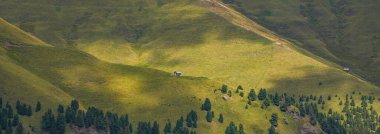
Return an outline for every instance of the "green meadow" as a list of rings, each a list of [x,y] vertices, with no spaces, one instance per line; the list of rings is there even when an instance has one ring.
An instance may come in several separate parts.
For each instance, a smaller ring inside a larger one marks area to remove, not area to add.
[[[353,92],[380,97],[380,88],[354,74],[345,72],[332,60],[303,46],[310,43],[288,41],[280,34],[275,33],[251,20],[230,8],[214,9],[197,0],[171,0],[163,1],[149,0],[135,1],[131,0],[121,1],[107,0],[85,1],[68,0],[64,2],[56,1],[37,0],[32,2],[3,1],[0,5],[0,16],[6,20],[0,18],[0,96],[14,104],[17,98],[34,106],[38,100],[42,102],[44,112],[49,108],[55,109],[58,104],[67,104],[74,99],[78,99],[83,109],[92,106],[121,114],[128,113],[134,126],[139,121],[158,121],[162,130],[167,119],[174,123],[180,116],[184,116],[191,110],[196,110],[199,118],[197,133],[224,133],[225,129],[230,121],[244,125],[245,133],[267,133],[270,126],[269,119],[272,113],[279,113],[279,126],[276,131],[287,134],[300,133],[300,129],[308,119],[296,121],[273,105],[266,109],[260,109],[261,101],[256,101],[246,109],[247,100],[246,96],[250,89],[255,89],[257,94],[260,88],[265,88],[271,93],[277,92],[298,95],[334,96],[331,101],[327,101],[325,110],[332,108],[337,111],[343,110],[338,104],[345,95]],[[199,110],[206,97],[212,101],[212,110],[217,115],[224,114],[224,124],[217,123],[217,116],[211,124],[205,120],[206,112]],[[234,93],[229,100],[223,100],[219,88],[225,83],[233,93],[238,85],[244,86],[244,98]],[[41,112],[32,117],[23,117],[22,119],[39,129]],[[290,17],[283,20],[300,19],[299,16],[293,16],[294,10],[286,10]],[[180,71],[185,74],[181,77],[171,76],[173,71]],[[290,3],[282,8],[297,7],[298,3]],[[380,110],[378,104],[374,104],[375,110]],[[250,8],[251,4],[245,4],[243,8]],[[22,46],[6,46],[10,44],[18,44]],[[358,103],[361,98],[354,96]],[[278,6],[274,0],[271,4]],[[15,8],[4,8],[12,5]]]

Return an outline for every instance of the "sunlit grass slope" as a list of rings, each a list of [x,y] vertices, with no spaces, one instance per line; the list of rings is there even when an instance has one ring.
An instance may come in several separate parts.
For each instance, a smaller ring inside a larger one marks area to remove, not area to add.
[[[50,43],[59,46],[74,46],[102,60],[114,63],[148,67],[170,72],[177,70],[181,71],[188,76],[208,77],[219,82],[236,86],[240,84],[245,86],[259,88],[266,88],[297,93],[307,93],[311,91],[318,91],[322,93],[332,90],[339,92],[349,92],[359,87],[368,90],[377,89],[377,88],[344,72],[321,63],[314,59],[315,57],[310,58],[273,40],[264,39],[262,34],[257,34],[234,25],[224,18],[210,11],[207,7],[207,3],[195,0],[186,1],[178,0],[159,2],[155,0],[133,1],[117,1],[99,0],[90,2],[69,0],[64,2],[48,2],[42,0],[32,2],[24,2],[20,4],[10,1],[6,1],[2,5],[14,6],[14,9],[0,8],[8,13],[2,15],[22,28],[33,33]],[[290,3],[283,8],[298,7],[298,3]],[[283,13],[291,13],[298,11],[293,9]],[[240,19],[236,19],[234,24],[239,23]],[[318,87],[319,82],[325,83]],[[290,18],[282,19],[290,19],[295,16],[289,15]],[[35,19],[37,18],[50,18],[48,19]],[[274,13],[283,11],[279,10]]]
[[[111,62],[149,67],[171,72],[178,70],[189,76],[203,76],[227,84],[236,86],[240,84],[245,86],[257,88],[268,88],[271,90],[302,94],[307,94],[311,92],[315,92],[320,94],[333,93],[345,94],[358,89],[365,90],[369,92],[377,92],[378,88],[347,73],[339,69],[327,65],[296,51],[291,46],[275,42],[270,41],[251,32],[231,24],[223,18],[212,13],[206,8],[201,7],[195,4],[182,4],[175,3],[168,4],[160,8],[160,12],[168,15],[158,20],[166,23],[155,23],[152,27],[147,29],[148,32],[136,44],[125,44],[115,41],[98,41],[90,43],[83,42],[80,46],[81,49],[101,59]],[[234,22],[241,21],[241,19],[235,19]],[[183,12],[187,15],[182,16]],[[320,81],[323,85],[319,86]]]
[[[224,101],[219,91],[214,94],[214,89],[218,89],[221,84],[204,78],[190,77],[174,77],[169,73],[151,69],[124,65],[110,64],[99,60],[87,54],[77,50],[48,47],[26,47],[24,48],[13,48],[9,50],[8,55],[24,66],[55,85],[76,98],[86,106],[95,106],[103,109],[120,113],[128,113],[133,121],[148,120],[157,120],[163,125],[168,118],[173,124],[180,116],[184,116],[191,110],[197,110],[199,115],[200,121],[196,130],[198,133],[224,133],[225,128],[230,121],[244,124],[247,133],[265,133],[270,124],[268,120],[271,114],[275,112],[280,114],[280,126],[278,130],[283,133],[298,133],[300,125],[302,121],[296,122],[283,114],[276,108],[272,107],[267,110],[260,109],[260,103],[254,103],[249,109],[245,109],[246,101],[235,93],[230,101]],[[212,100],[213,110],[216,114],[223,113],[225,120],[224,124],[215,123],[207,123],[205,119],[205,112],[200,112],[200,107],[206,97]],[[284,124],[285,119],[289,121],[289,125]]]
[[[42,108],[44,111],[51,107],[55,107],[59,104],[68,104],[73,98],[54,85],[36,75],[32,72],[22,67],[15,61],[7,56],[7,47],[3,47],[10,44],[5,43],[8,42],[17,44],[30,45],[42,45],[47,46],[45,43],[31,35],[23,31],[1,19],[0,20],[0,62],[0,95],[3,99],[3,103],[9,102],[14,105],[17,99],[23,102],[26,102],[34,107],[38,100],[42,103]],[[34,113],[34,116],[30,118],[28,117],[21,117],[25,121],[29,123],[24,125],[30,125],[38,128],[42,114],[42,112]]]

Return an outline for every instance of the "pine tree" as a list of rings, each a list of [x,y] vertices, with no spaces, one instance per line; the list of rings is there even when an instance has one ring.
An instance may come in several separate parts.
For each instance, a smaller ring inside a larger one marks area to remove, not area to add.
[[[351,99],[350,105],[353,106],[355,106],[355,102],[354,99]]]
[[[60,104],[59,105],[57,109],[57,112],[60,113],[64,113],[64,106]]]
[[[71,108],[75,111],[77,111],[79,108],[79,102],[77,100],[73,100],[71,103]]]
[[[65,115],[64,117],[63,113],[58,113],[56,124],[56,126],[58,134],[64,134],[65,132],[66,122]]]
[[[266,99],[267,96],[266,91],[265,89],[260,89],[258,96],[259,101],[260,100],[262,100]]]
[[[223,116],[221,112],[218,120],[220,123],[223,123]]]
[[[164,134],[172,133],[171,132],[171,125],[170,121],[168,121],[165,126],[164,129]]]
[[[228,125],[225,131],[225,134],[238,134],[238,130],[237,126],[233,123],[235,122],[230,122],[229,127]]]
[[[29,105],[27,109],[27,116],[32,116],[32,109],[30,105]]]
[[[244,97],[244,92],[241,92],[240,91],[239,96]]]
[[[211,103],[209,99],[207,98],[206,97],[204,104],[202,106],[202,110],[209,111],[211,110]]]
[[[272,126],[268,129],[268,133],[271,134],[277,134],[276,131],[275,127],[273,126]]]
[[[271,116],[270,122],[272,126],[277,127],[278,125],[278,121],[277,123],[278,117],[279,116],[275,113],[274,112]]]
[[[81,110],[79,110],[76,117],[75,121],[75,125],[81,128],[83,128],[85,124],[84,123],[84,112]]]
[[[212,112],[208,111],[206,115],[206,118],[207,122],[212,122]]]
[[[226,94],[228,89],[227,85],[222,85],[221,92],[225,94],[225,92]]]
[[[7,125],[6,129],[5,130],[5,134],[12,134],[12,130],[11,126]]]
[[[38,101],[36,105],[36,107],[35,112],[39,112],[40,111],[42,106],[41,105],[40,101]]]
[[[248,95],[248,100],[253,101],[255,101],[257,96],[256,95],[255,90],[253,89],[251,89]]]
[[[154,120],[153,126],[151,130],[151,134],[159,134],[159,125],[156,120],[155,122]]]
[[[191,128],[191,127],[196,128],[197,126],[197,119],[198,121],[197,113],[193,110],[191,110],[188,114],[186,118],[186,122],[187,126]]]
[[[275,95],[272,100],[273,104],[277,106],[279,106],[280,98],[276,92]]]
[[[16,128],[16,134],[24,134],[24,129],[21,123],[18,123],[17,127]],[[1,130],[0,129],[0,131],[1,131]]]
[[[19,118],[17,114],[15,114],[12,121],[12,126],[17,126],[20,122],[19,123]]]

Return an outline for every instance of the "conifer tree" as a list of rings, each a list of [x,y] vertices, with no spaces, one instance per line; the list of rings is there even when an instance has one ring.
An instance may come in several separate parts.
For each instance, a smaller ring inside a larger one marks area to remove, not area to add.
[[[278,117],[279,116],[275,113],[274,112],[271,116],[270,122],[272,126],[277,127],[278,125],[278,121],[277,123]]]
[[[241,92],[240,91],[239,96],[244,97],[244,92]]]
[[[253,101],[255,101],[257,96],[256,95],[255,90],[253,89],[251,89],[248,95],[248,100]]]
[[[77,100],[73,100],[71,103],[71,108],[75,111],[77,111],[79,108],[79,102]]]
[[[36,107],[35,112],[39,112],[40,111],[42,106],[41,105],[40,101],[38,101],[36,105]]]
[[[262,100],[266,99],[267,96],[266,91],[265,89],[260,89],[258,96],[259,101],[260,100]]]
[[[224,121],[223,116],[221,112],[218,120],[220,123],[223,123],[223,119]]]
[[[159,125],[156,120],[155,122],[154,120],[153,126],[151,130],[151,134],[159,134]]]
[[[17,127],[16,128],[16,134],[24,134],[24,129],[21,123],[18,123]],[[1,130],[0,129],[0,131],[1,131]]]
[[[276,92],[272,100],[272,101],[275,106],[279,106],[280,102],[280,98]]]
[[[226,93],[227,93],[228,88],[226,84],[225,86],[223,83],[221,90],[221,92],[225,94]]]
[[[272,126],[268,129],[268,133],[271,134],[277,134],[274,126]]]
[[[209,111],[211,110],[211,103],[209,99],[207,98],[206,97],[204,104],[202,106],[202,110]]]
[[[206,115],[206,118],[207,122],[212,122],[212,112],[208,111]]]
[[[64,106],[60,104],[59,103],[57,110],[58,113],[64,113]]]
[[[12,125],[13,127],[16,126],[20,123],[19,118],[17,114],[15,114],[12,121]]]
[[[229,127],[228,125],[225,131],[225,134],[238,134],[238,130],[237,126],[233,123],[235,122],[230,122]]]
[[[63,113],[58,113],[56,124],[56,126],[58,134],[64,134],[65,132],[66,122],[65,115],[64,117]]]
[[[165,126],[164,129],[164,134],[168,134],[172,132],[171,129],[171,125],[170,121],[168,121]]]

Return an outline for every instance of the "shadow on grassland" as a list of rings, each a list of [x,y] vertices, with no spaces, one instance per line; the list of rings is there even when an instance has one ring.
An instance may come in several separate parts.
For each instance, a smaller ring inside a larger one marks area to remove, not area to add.
[[[281,92],[285,92],[289,94],[293,94],[300,95],[302,94],[307,95],[311,94],[330,95],[336,95],[334,94],[343,95],[348,94],[354,92],[352,91],[357,91],[361,92],[365,94],[375,94],[380,95],[380,90],[376,87],[366,82],[360,80],[342,71],[333,69],[329,69],[325,70],[325,69],[305,67],[302,67],[293,69],[294,72],[301,72],[305,75],[301,77],[293,77],[289,76],[280,78],[273,80],[269,81],[275,85],[271,88],[275,91]]]

